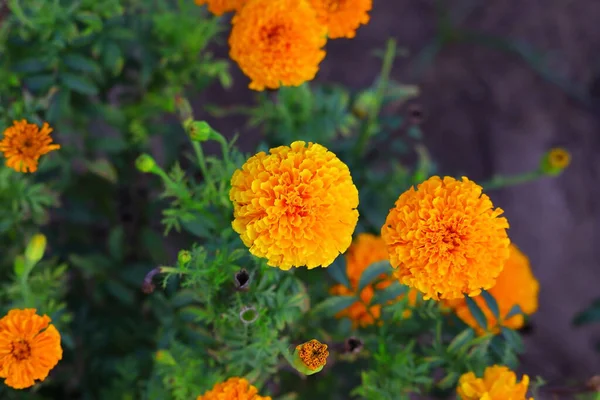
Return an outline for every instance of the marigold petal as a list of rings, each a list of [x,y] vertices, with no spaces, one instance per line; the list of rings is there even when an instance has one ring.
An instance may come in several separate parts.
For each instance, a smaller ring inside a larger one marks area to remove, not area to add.
[[[372,9],[372,0],[309,0],[311,4],[316,11],[320,22],[327,26],[328,30],[328,37],[331,39],[346,37],[351,38],[355,37],[356,31],[361,24],[367,24],[370,19],[368,12]]]
[[[225,381],[215,384],[215,386],[204,394],[197,397],[197,400],[272,400],[270,396],[262,396],[258,395],[258,389],[249,383],[245,378],[232,377]]]
[[[491,400],[525,400],[530,378],[524,374],[520,383],[516,382],[516,374],[505,366],[495,365],[486,368],[483,378],[479,378],[472,372],[465,373],[459,379],[457,387],[457,393],[462,400],[480,400],[484,399]]]
[[[14,121],[12,126],[8,127],[4,132],[4,136],[0,143],[0,151],[3,152],[6,159],[6,165],[18,172],[35,172],[37,169],[38,161],[41,156],[51,151],[59,149],[61,145],[53,144],[50,135],[52,128],[45,122],[41,129],[35,124],[30,124],[25,120],[21,121]]]

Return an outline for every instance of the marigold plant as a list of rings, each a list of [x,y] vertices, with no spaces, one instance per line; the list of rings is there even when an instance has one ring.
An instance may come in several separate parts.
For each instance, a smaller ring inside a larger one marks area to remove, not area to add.
[[[236,11],[240,9],[244,4],[248,0],[194,0],[195,4],[200,5],[207,5],[209,11],[215,15],[219,16],[227,12]]]
[[[231,34],[229,40],[231,59],[237,62],[242,71],[251,79],[250,88],[261,91],[266,88],[275,89],[281,86],[297,86],[314,78],[319,68],[319,64],[325,58],[325,52],[322,48],[326,42],[326,28],[318,21],[315,10],[304,0],[251,0],[233,17]]]
[[[269,154],[261,152],[247,160],[243,166],[232,175],[230,197],[234,207],[233,229],[240,234],[243,242],[255,256],[267,258],[269,264],[286,270],[292,267],[305,266],[310,269],[320,266],[326,267],[350,246],[353,232],[358,220],[358,192],[352,181],[348,167],[322,145],[297,141],[288,146],[283,146],[271,149]]]
[[[0,143],[0,149],[6,158],[6,165],[18,172],[36,172],[39,158],[43,155],[60,148],[59,144],[52,144],[52,139],[50,135],[52,130],[47,123],[44,123],[41,129],[35,124],[29,123],[25,120],[14,121],[12,126],[8,127],[4,132],[4,137]]]
[[[202,395],[198,396],[196,400],[271,400],[271,396],[262,396],[258,395],[258,389],[249,383],[246,378],[232,377],[225,381],[226,382],[217,383],[213,388]]]
[[[5,378],[5,384],[16,389],[23,389],[34,385],[36,380],[43,381],[62,358],[61,338],[59,332],[50,322],[50,318],[46,315],[42,316],[37,315],[35,309],[26,309],[20,310],[16,309],[11,311],[0,320],[0,377]]]
[[[528,375],[523,375],[522,379],[518,384],[516,374],[505,366],[495,365],[486,368],[483,378],[479,378],[472,372],[465,373],[460,377],[457,389],[457,393],[462,400],[526,400],[526,396],[529,383],[529,379]]]
[[[328,28],[328,38],[332,39],[345,37],[346,38],[354,38],[357,30],[361,24],[367,24],[370,18],[368,13],[372,7],[372,0],[309,0],[311,4],[316,10],[319,20]]]
[[[499,208],[494,209],[491,201],[487,195],[482,194],[482,188],[465,177],[459,180],[449,177],[434,176],[419,185],[416,190],[412,187],[400,196],[389,213],[381,231],[389,250],[391,265],[396,268],[395,275],[401,282],[422,292],[425,299],[450,299],[462,297],[465,293],[471,296],[478,295],[482,288],[487,289],[493,286],[509,254],[508,247],[510,242],[506,230],[509,226],[507,220],[499,216],[504,212]]]
[[[500,326],[518,329],[522,327],[525,321],[523,313],[527,315],[533,314],[538,307],[539,283],[531,271],[529,260],[515,245],[511,243],[509,257],[496,281],[495,285],[488,291],[496,299],[502,321],[498,322],[481,295],[473,298],[485,315],[488,329],[495,333],[499,332]],[[464,299],[448,300],[447,305],[453,308],[459,318],[482,334],[484,333],[472,315]],[[507,318],[505,318],[515,305],[519,306],[522,312]]]

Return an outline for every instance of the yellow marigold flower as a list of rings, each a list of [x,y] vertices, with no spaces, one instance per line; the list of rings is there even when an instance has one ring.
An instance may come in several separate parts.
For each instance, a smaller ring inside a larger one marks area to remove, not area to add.
[[[473,372],[469,372],[464,374],[460,377],[457,389],[457,393],[462,400],[526,400],[526,395],[529,383],[529,377],[524,374],[520,383],[516,382],[516,374],[508,368],[504,366],[495,365],[486,368],[483,378],[477,378]]]
[[[563,148],[552,148],[546,153],[542,159],[541,166],[543,172],[549,175],[555,176],[558,175],[570,164],[571,156],[569,151]]]
[[[20,121],[14,121],[12,126],[8,127],[4,132],[4,137],[0,143],[0,149],[6,158],[6,165],[18,172],[36,172],[39,158],[43,155],[60,148],[59,144],[52,144],[52,138],[49,136],[53,129],[45,122],[40,130],[36,124],[30,124],[25,120]]]
[[[519,305],[523,313],[530,315],[537,311],[538,305],[539,283],[532,273],[528,259],[515,245],[511,243],[509,257],[496,281],[495,285],[488,292],[496,299],[501,317],[500,325],[515,329],[521,328],[524,323],[524,317],[520,314],[504,319],[514,305]],[[458,317],[470,326],[477,330],[480,335],[484,333],[471,314],[464,299],[449,300],[447,304],[454,309]],[[500,330],[498,322],[488,307],[482,296],[473,297],[486,316],[488,329],[496,334]]]
[[[197,397],[197,400],[271,400],[271,396],[262,396],[258,395],[258,389],[254,386],[249,384],[249,383],[245,378],[233,377],[226,381],[215,385],[212,390],[208,391],[204,394]]]
[[[358,192],[352,181],[348,167],[322,145],[297,141],[288,146],[273,148],[268,154],[261,152],[247,160],[240,170],[235,171],[231,180],[230,198],[234,206],[234,219],[232,226],[253,255],[267,259],[269,265],[285,270],[303,265],[310,269],[320,266],[327,267],[350,246],[353,232],[358,220]]]
[[[232,29],[229,41],[231,59],[236,61],[243,72],[251,79],[250,88],[261,92],[266,88],[275,89],[281,86],[298,86],[305,82],[313,79],[319,69],[319,64],[325,56],[325,52],[322,48],[326,42],[326,28],[318,22],[315,10],[304,0],[250,0],[235,16],[232,21]]]
[[[373,263],[389,259],[386,245],[382,238],[378,236],[370,234],[363,233],[359,234],[346,253],[346,269],[349,281],[353,288],[348,288],[343,285],[335,285],[330,289],[330,293],[336,295],[351,295],[356,293],[360,277],[364,271]],[[384,274],[379,278],[383,280],[373,285],[368,285],[361,291],[360,296],[362,302],[358,301],[346,309],[336,314],[336,318],[341,318],[348,317],[352,322],[354,328],[359,327],[365,327],[375,323],[374,318],[379,319],[381,312],[381,305],[377,304],[367,308],[365,305],[370,303],[375,293],[375,290],[383,290],[391,284],[392,280]],[[417,290],[411,289],[408,294],[409,298],[409,305],[415,305],[417,297]],[[407,318],[411,314],[410,310],[406,310],[403,317]]]
[[[26,309],[20,310],[16,309],[11,311],[0,320],[0,377],[5,378],[5,384],[16,389],[23,389],[34,385],[36,380],[43,381],[48,375],[50,370],[54,368],[62,358],[61,337],[56,328],[50,323],[51,319],[47,315],[42,316],[36,315],[36,309]]]
[[[248,0],[194,0],[196,5],[207,5],[210,12],[215,15],[219,16],[227,12],[234,11],[238,11],[244,4]]]
[[[355,37],[356,31],[361,24],[367,24],[370,18],[368,13],[372,7],[372,0],[309,0],[311,4],[316,10],[319,19],[328,29],[328,37],[331,39],[346,37],[351,38]]]
[[[508,247],[510,243],[506,230],[509,226],[505,217],[498,217],[504,212],[499,208],[494,209],[491,201],[487,195],[482,194],[482,188],[465,177],[460,181],[450,177],[433,176],[419,185],[416,190],[412,187],[400,196],[390,211],[382,228],[382,236],[388,247],[392,266],[396,268],[395,275],[401,282],[422,292],[425,299],[446,299],[461,298],[463,293],[474,296],[493,286],[509,254]]]

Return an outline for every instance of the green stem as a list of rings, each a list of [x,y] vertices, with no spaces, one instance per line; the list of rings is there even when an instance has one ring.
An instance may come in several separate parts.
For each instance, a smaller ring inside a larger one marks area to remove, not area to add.
[[[540,170],[535,170],[527,173],[511,176],[498,176],[494,177],[489,181],[480,185],[486,190],[490,190],[502,188],[521,184],[534,181],[546,175]]]
[[[188,272],[182,270],[177,268],[166,266],[161,266],[160,268],[160,272],[163,273],[183,274],[187,274]]]
[[[30,308],[35,306],[32,301],[32,294],[31,289],[28,284],[28,280],[30,273],[35,265],[34,263],[33,265],[25,258],[25,267],[20,279],[20,285],[23,298],[24,306],[26,308]]]
[[[386,49],[383,60],[382,68],[377,86],[374,102],[374,106],[369,111],[368,120],[363,126],[358,138],[354,153],[357,158],[361,158],[365,151],[372,133],[375,129],[376,121],[381,109],[386,88],[388,85],[391,71],[396,55],[396,43],[394,39],[389,39],[387,43]]]
[[[216,187],[212,178],[209,174],[208,171],[207,165],[205,160],[205,156],[200,143],[192,140],[192,143],[200,169],[207,184],[216,190]]]

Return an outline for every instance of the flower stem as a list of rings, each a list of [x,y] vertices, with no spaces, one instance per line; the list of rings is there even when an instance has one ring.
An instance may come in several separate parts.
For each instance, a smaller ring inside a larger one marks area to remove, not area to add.
[[[489,181],[480,185],[486,190],[492,190],[521,184],[534,181],[546,175],[540,170],[535,170],[530,172],[525,173],[511,176],[495,176]]]

